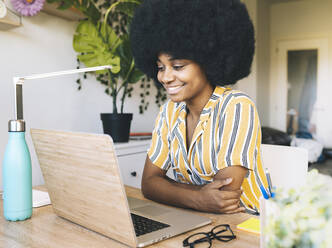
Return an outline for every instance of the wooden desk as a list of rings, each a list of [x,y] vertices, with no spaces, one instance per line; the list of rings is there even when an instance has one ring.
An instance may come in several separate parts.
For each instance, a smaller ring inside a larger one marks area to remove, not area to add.
[[[10,222],[5,220],[3,216],[3,205],[1,199],[0,209],[1,213],[0,222],[0,247],[9,248],[15,247],[16,248],[36,247],[40,248],[51,247],[59,247],[63,248],[67,247],[74,248],[91,247],[95,248],[104,247],[121,248],[126,246],[109,238],[77,225],[55,215],[50,205],[38,208],[34,208],[32,218],[28,220],[20,222]],[[232,229],[238,238],[228,243],[224,243],[213,239],[213,247],[253,248],[259,247],[259,236],[254,234],[238,231],[235,226],[239,223],[250,217],[250,215],[245,213],[229,215],[222,215],[202,213],[196,213],[207,216],[212,219],[212,224],[172,238],[166,240],[149,247],[168,248],[177,248],[182,247],[182,241],[189,235],[198,231],[208,232],[214,226],[220,224],[230,224]],[[126,187],[127,195],[142,199],[143,197],[139,189],[130,187]]]

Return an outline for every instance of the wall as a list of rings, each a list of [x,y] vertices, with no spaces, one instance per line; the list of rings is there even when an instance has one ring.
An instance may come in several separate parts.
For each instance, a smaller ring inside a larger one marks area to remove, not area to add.
[[[278,115],[274,114],[278,112],[278,101],[282,96],[276,93],[278,82],[273,81],[278,75],[277,67],[278,63],[277,49],[279,41],[305,40],[316,39],[327,39],[329,47],[332,47],[332,27],[331,29],[332,17],[331,13],[332,7],[332,0],[305,0],[295,2],[275,4],[271,6],[271,32],[270,36],[271,42],[271,77],[270,94],[271,98],[270,107],[271,114],[275,116],[270,119],[270,125],[276,128],[281,128],[278,124]],[[318,94],[320,104],[318,108],[320,119],[320,127],[322,134],[323,143],[328,147],[332,147],[332,137],[331,139],[332,129],[331,124],[332,122],[330,94],[332,90],[332,72],[330,69],[326,76],[319,84]],[[330,65],[332,60],[332,49],[328,49],[327,53],[328,57],[325,67]]]
[[[252,65],[251,72],[248,77],[238,81],[234,87],[232,88],[237,89],[242,91],[246,93],[252,98],[255,103],[256,101],[256,94],[257,88],[256,84],[257,78],[257,57],[255,53],[254,59]],[[242,0],[242,1],[246,6],[248,10],[250,16],[254,25],[255,30],[255,34],[257,37],[257,0]],[[256,52],[257,54],[257,49]]]
[[[269,124],[269,95],[266,93],[269,92],[270,62],[270,39],[269,35],[270,29],[270,4],[269,0],[243,0],[242,2],[246,4],[250,16],[254,24],[256,44],[254,60],[253,61],[250,75],[246,78],[239,81],[235,88],[246,92],[256,103],[262,127]]]
[[[8,138],[7,127],[8,120],[14,118],[14,91],[12,80],[13,76],[21,76],[76,68],[76,56],[72,46],[72,37],[77,23],[51,16],[41,12],[36,16],[23,19],[23,23],[21,27],[5,31],[0,31],[0,158],[2,163],[5,147]],[[32,155],[33,169],[33,185],[43,184],[43,181],[34,151],[29,132],[30,128],[40,128],[102,133],[102,127],[99,115],[102,112],[112,112],[112,99],[104,93],[104,89],[92,76],[83,82],[83,87],[82,91],[77,91],[76,74],[57,78],[27,81],[24,87],[24,118],[27,123],[26,139]],[[140,99],[138,86],[134,91],[134,96],[128,100],[124,111],[134,113],[131,131],[136,132],[151,132],[158,109],[154,102],[154,92],[151,92],[149,111],[143,115],[138,114],[138,107]]]
[[[269,116],[269,94],[270,60],[270,4],[269,0],[259,0],[257,7],[257,32],[256,43],[257,65],[257,103],[257,107],[259,114],[262,127],[263,126],[267,126],[269,123],[270,114]]]

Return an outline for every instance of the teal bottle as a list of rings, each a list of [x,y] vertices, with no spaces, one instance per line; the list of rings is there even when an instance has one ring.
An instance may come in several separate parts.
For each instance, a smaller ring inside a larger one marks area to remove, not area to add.
[[[14,221],[24,220],[31,217],[32,213],[32,176],[31,159],[28,147],[25,140],[25,124],[24,120],[11,120],[9,123],[9,137],[4,156],[2,171],[3,193],[3,207],[5,220]]]

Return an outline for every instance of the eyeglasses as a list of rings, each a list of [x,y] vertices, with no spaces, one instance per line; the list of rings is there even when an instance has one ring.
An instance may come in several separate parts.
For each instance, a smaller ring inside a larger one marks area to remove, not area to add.
[[[212,239],[216,239],[223,242],[228,242],[236,238],[236,237],[228,224],[224,224],[216,226],[209,232],[204,232],[196,233],[188,237],[184,240],[183,241],[183,246],[186,247],[195,248],[193,247],[202,248],[210,248],[212,245]]]

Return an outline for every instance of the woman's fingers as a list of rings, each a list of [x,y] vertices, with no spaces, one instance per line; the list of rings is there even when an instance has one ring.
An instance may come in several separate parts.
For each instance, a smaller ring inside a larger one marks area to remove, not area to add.
[[[215,181],[202,187],[199,192],[199,196],[198,201],[200,205],[199,209],[208,212],[222,213],[232,211],[236,211],[239,207],[240,198],[243,191],[241,189],[235,190],[220,190],[220,185],[230,183],[226,180],[215,180]]]
[[[229,205],[221,209],[221,210],[223,213],[236,210],[237,209],[240,207],[238,203],[230,205]]]
[[[208,188],[209,187],[216,189],[219,189],[223,187],[224,186],[229,185],[232,181],[234,179],[230,178],[225,178],[227,179],[219,179],[215,180],[208,184]]]
[[[239,199],[230,199],[228,200],[223,200],[221,205],[221,209],[228,208],[226,207],[233,206],[239,206]]]
[[[233,210],[230,206],[230,209],[228,210],[222,210],[224,214],[232,214],[241,212],[245,212],[245,208],[243,207],[241,207],[237,206],[236,208],[235,206]]]
[[[233,191],[222,191],[220,192],[223,200],[232,199],[240,199],[240,198],[242,194],[242,190],[235,190]]]

